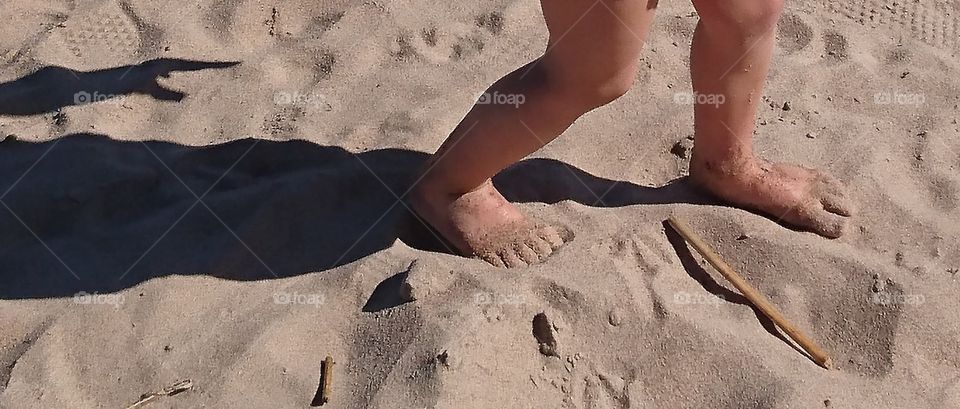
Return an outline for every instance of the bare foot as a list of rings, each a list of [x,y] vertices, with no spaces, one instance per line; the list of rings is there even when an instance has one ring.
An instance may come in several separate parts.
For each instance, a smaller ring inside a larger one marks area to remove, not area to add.
[[[733,169],[714,166],[693,157],[690,169],[692,181],[704,189],[733,204],[762,212],[775,217],[777,221],[796,226],[830,238],[836,238],[840,236],[849,217],[855,210],[845,194],[843,185],[835,178],[814,170],[790,164],[754,160]]]
[[[428,187],[418,186],[410,197],[411,204],[419,216],[436,230],[463,255],[480,258],[496,266],[513,267],[531,265],[542,261],[574,236],[566,229],[549,225],[538,225],[531,222],[496,190],[489,179],[478,188],[460,196],[431,192]]]

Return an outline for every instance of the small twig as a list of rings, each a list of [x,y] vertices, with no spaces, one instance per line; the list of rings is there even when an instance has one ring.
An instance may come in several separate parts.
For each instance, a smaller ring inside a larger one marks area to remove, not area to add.
[[[332,356],[327,356],[323,362],[323,371],[322,390],[322,394],[320,404],[322,405],[328,402],[331,396],[332,380],[333,368],[334,362]]]
[[[787,320],[777,308],[758,291],[751,286],[687,225],[672,215],[668,220],[669,224],[688,242],[722,275],[730,282],[754,305],[765,315],[769,318],[805,350],[813,359],[816,363],[827,369],[831,369],[833,365],[832,361],[825,351]]]
[[[140,400],[125,409],[132,409],[139,408],[163,396],[172,396],[188,390],[194,386],[190,379],[176,382],[172,385],[165,388],[159,392],[145,394],[141,396]]]

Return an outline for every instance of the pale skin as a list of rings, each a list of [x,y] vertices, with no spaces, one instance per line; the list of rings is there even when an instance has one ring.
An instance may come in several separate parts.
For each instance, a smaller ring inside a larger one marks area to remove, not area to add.
[[[414,211],[462,255],[478,257],[497,266],[514,267],[543,262],[574,235],[562,228],[532,221],[495,189],[490,179],[501,170],[546,145],[587,112],[611,102],[629,90],[635,79],[640,51],[654,16],[657,0],[542,0],[541,5],[550,35],[544,55],[502,78],[486,90],[489,94],[524,95],[524,104],[476,104],[424,167],[410,198]],[[757,107],[762,93],[775,41],[776,24],[783,7],[782,0],[693,0],[700,17],[691,46],[691,78],[695,94],[724,96],[724,104],[694,104],[695,139],[690,168],[690,181],[703,190],[735,206],[763,213],[778,221],[832,238],[840,236],[853,208],[838,180],[817,171],[786,163],[771,163],[753,155],[752,142]]]

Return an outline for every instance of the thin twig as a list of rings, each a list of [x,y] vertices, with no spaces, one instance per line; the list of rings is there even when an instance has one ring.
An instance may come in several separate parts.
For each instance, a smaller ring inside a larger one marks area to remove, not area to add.
[[[141,396],[140,400],[125,409],[134,409],[139,408],[161,397],[168,396],[172,396],[188,390],[192,388],[193,384],[190,379],[179,381],[170,386],[169,386],[158,392],[145,394]]]
[[[730,282],[754,305],[786,333],[810,355],[816,363],[827,369],[831,369],[833,365],[832,361],[825,351],[793,325],[770,301],[754,288],[731,267],[685,223],[681,221],[675,216],[671,216],[668,220],[669,224],[689,243],[722,275]]]

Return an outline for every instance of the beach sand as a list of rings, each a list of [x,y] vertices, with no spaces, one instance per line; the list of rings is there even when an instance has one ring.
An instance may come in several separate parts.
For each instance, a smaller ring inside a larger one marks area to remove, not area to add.
[[[6,0],[0,6],[0,142],[0,384],[0,408],[123,408],[182,379],[193,380],[193,390],[156,400],[156,408],[308,408],[318,392],[321,360],[334,357],[330,408],[960,408],[960,81],[960,4],[948,1],[845,1],[829,6],[809,0],[789,2],[779,27],[777,47],[756,130],[756,149],[763,157],[824,169],[847,183],[860,211],[837,241],[784,228],[770,218],[722,205],[690,188],[684,180],[692,131],[688,48],[697,18],[689,2],[661,2],[634,89],[618,101],[588,114],[551,145],[496,177],[496,184],[528,213],[574,230],[576,238],[544,264],[509,271],[440,251],[400,203],[414,173],[491,82],[542,53],[547,35],[537,1],[282,1]],[[682,217],[799,327],[829,351],[838,369],[819,368],[750,307],[739,293],[662,223],[670,215]]]

